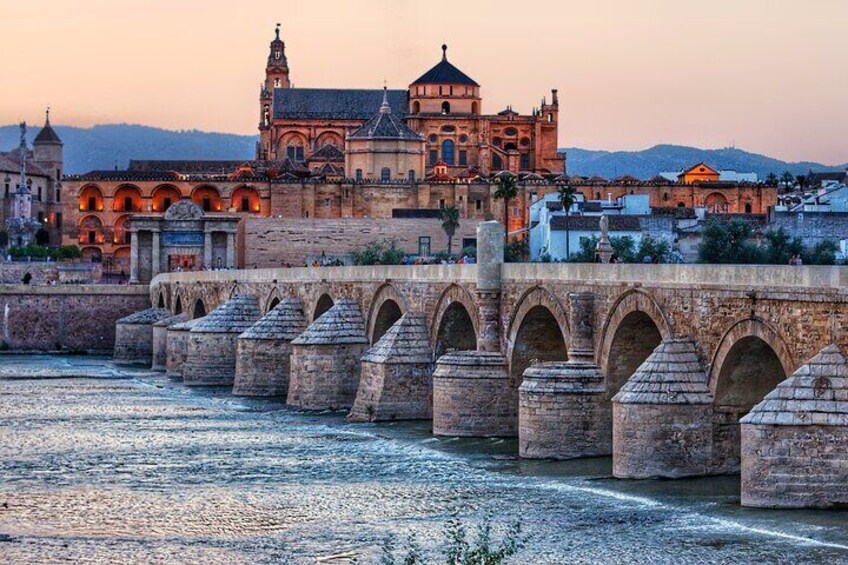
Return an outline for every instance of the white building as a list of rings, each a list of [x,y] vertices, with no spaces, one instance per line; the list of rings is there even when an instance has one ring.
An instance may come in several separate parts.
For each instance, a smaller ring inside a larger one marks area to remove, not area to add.
[[[669,218],[652,218],[648,195],[627,195],[615,200],[587,201],[579,194],[568,218],[568,228],[566,232],[566,219],[557,193],[551,193],[530,205],[530,260],[538,260],[544,255],[548,255],[553,260],[565,260],[572,255],[579,252],[581,239],[600,236],[599,220],[602,215],[609,216],[609,229],[611,237],[629,236],[638,247],[644,233],[656,238],[660,237],[671,240],[673,236],[673,221]]]

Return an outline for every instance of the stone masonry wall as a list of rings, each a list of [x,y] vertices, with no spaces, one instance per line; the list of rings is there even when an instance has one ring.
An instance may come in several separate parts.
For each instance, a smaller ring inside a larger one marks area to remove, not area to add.
[[[0,341],[5,342],[12,350],[46,350],[67,349],[106,352],[113,350],[115,337],[115,323],[119,319],[149,307],[149,296],[147,287],[137,286],[88,285],[35,286],[25,285],[0,285]]]
[[[368,244],[376,241],[395,240],[400,248],[409,253],[418,253],[419,237],[430,237],[431,254],[447,249],[447,238],[438,219],[327,219],[323,220],[262,218],[247,220],[245,228],[245,268],[262,267],[276,267],[288,263],[294,266],[303,266],[308,258],[317,256],[323,251],[332,256],[348,255],[353,251],[362,249]],[[476,221],[461,221],[453,240],[452,252],[457,253],[461,251],[463,238],[476,238]]]

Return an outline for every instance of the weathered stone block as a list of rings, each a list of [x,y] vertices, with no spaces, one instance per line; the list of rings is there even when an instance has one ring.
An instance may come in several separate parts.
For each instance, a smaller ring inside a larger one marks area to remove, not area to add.
[[[500,353],[475,351],[460,351],[446,354],[438,359],[433,377],[433,434],[443,436],[484,437],[515,437],[518,432],[518,390],[510,385],[506,359]]]
[[[186,314],[179,314],[157,322],[153,326],[152,344],[153,348],[151,369],[157,371],[165,371],[167,362],[167,331],[170,326],[185,322],[189,319]]]
[[[535,459],[565,459],[609,455],[612,448],[612,432],[611,415],[603,377],[596,365],[592,363],[568,362],[549,362],[532,366],[525,370],[519,392],[519,453],[521,457]]]
[[[432,417],[432,375],[433,369],[432,354],[427,337],[426,319],[422,314],[408,313],[402,316],[362,358],[360,379],[355,403],[348,418],[353,421],[403,420],[428,419]]]
[[[166,340],[167,344],[166,367],[166,375],[169,377],[178,378],[182,378],[182,370],[187,354],[189,337],[191,329],[202,321],[203,318],[196,319],[173,325],[167,329],[167,335]]]
[[[160,308],[150,308],[118,320],[115,327],[116,336],[113,360],[116,365],[133,365],[150,366],[152,362],[153,350],[153,324],[171,316],[168,310]]]

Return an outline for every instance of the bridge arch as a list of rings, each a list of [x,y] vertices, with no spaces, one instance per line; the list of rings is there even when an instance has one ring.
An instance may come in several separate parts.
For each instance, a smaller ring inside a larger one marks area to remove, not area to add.
[[[630,289],[617,298],[608,314],[601,337],[601,346],[599,352],[599,365],[605,377],[608,396],[613,397],[622,386],[660,343],[660,341],[674,336],[672,325],[668,317],[654,298],[645,291],[638,289]]]
[[[517,307],[512,314],[507,332],[507,357],[509,361],[511,382],[515,386],[520,385],[524,371],[534,360],[543,361],[567,361],[567,347],[570,332],[566,313],[560,302],[552,293],[540,286],[535,286],[525,292],[519,300]]]
[[[182,314],[183,312],[183,306],[182,297],[178,296],[177,295],[175,302],[173,310],[173,314],[175,315]]]
[[[722,338],[712,360],[709,377],[709,385],[714,397],[713,446],[715,462],[720,471],[728,472],[737,471],[740,463],[740,430],[739,419],[746,414],[795,369],[795,364],[788,346],[778,331],[763,319],[749,318],[735,322]]]
[[[319,295],[312,309],[313,314],[312,319],[313,322],[336,304],[329,292],[324,292]]]
[[[447,287],[438,300],[433,316],[430,334],[436,359],[449,350],[475,350],[477,345],[477,339],[479,328],[479,314],[473,298],[469,292],[457,284],[452,284]]]
[[[207,315],[207,310],[206,306],[201,298],[197,298],[194,303],[192,311],[192,319],[195,319],[203,317]]]
[[[281,297],[279,288],[275,286],[269,293],[264,302],[265,304],[264,312],[267,313],[274,309],[281,301],[282,297]]]
[[[376,343],[403,314],[409,310],[408,301],[391,283],[384,283],[377,290],[371,302],[368,315],[367,332],[371,344]]]

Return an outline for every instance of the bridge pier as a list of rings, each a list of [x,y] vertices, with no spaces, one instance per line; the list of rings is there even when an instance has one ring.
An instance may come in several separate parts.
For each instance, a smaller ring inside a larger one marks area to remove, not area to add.
[[[743,506],[779,508],[814,508],[845,507],[848,503],[848,361],[836,345],[829,345],[774,389],[741,420],[741,502]]]
[[[566,459],[607,455],[611,453],[612,425],[604,378],[594,360],[593,335],[594,294],[587,292],[569,293],[569,327],[568,360],[563,362],[550,362],[533,365],[524,371],[522,384],[519,389],[519,455],[524,458],[539,459]]]
[[[163,308],[149,308],[120,319],[116,322],[115,331],[115,342],[113,360],[116,365],[136,365],[149,367],[152,363],[153,351],[153,324],[171,316],[170,312]]]
[[[287,403],[294,407],[311,410],[352,408],[359,384],[361,356],[369,347],[364,321],[357,302],[351,299],[342,299],[311,324],[306,331],[292,341],[290,376]]]
[[[663,341],[628,380],[613,399],[613,475],[617,478],[639,479],[656,477],[675,478],[708,474],[711,470],[713,396],[710,392],[694,341],[687,338],[671,338]]]
[[[211,312],[189,331],[189,335],[186,359],[182,369],[183,381],[188,386],[216,386],[233,385],[235,376],[237,337],[260,319],[260,310],[258,300],[254,295],[238,294]]]
[[[354,421],[417,420],[432,418],[432,392],[433,354],[429,344],[425,317],[418,313],[406,313],[384,334],[372,348],[365,352],[361,359],[361,374],[356,399],[348,419]]]
[[[157,322],[153,324],[152,343],[153,348],[151,369],[155,371],[165,371],[167,362],[167,331],[169,327],[184,322],[188,320],[188,316],[184,314],[179,314]]]
[[[190,330],[199,323],[204,318],[197,318],[192,320],[176,324],[167,328],[167,332],[166,341],[167,345],[166,360],[166,376],[174,378],[182,378],[182,371],[187,355]]]
[[[298,299],[284,299],[266,315],[237,338],[237,353],[233,394],[239,396],[287,396],[289,383],[291,346],[291,341],[304,332],[307,326],[302,304]]]

